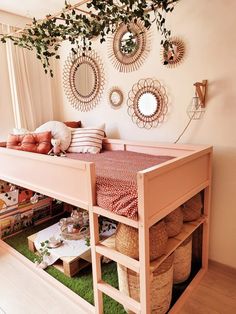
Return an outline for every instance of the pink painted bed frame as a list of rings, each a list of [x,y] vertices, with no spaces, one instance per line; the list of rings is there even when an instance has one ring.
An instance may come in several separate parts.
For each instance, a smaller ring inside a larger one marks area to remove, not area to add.
[[[177,313],[192,289],[199,281],[206,272],[208,265],[209,212],[210,208],[211,182],[212,147],[206,146],[196,146],[173,144],[162,144],[108,139],[104,141],[104,149],[109,150],[125,150],[160,155],[168,155],[176,158],[137,173],[138,195],[138,210],[139,220],[135,221],[118,215],[96,206],[95,187],[96,176],[94,163],[55,157],[7,149],[0,147],[0,179],[22,186],[82,208],[89,211],[91,239],[91,247],[93,270],[93,279],[95,307],[93,307],[78,296],[78,301],[88,313],[103,313],[103,292],[136,313],[146,314],[150,313],[150,290],[151,266],[149,260],[149,228],[176,208],[200,191],[204,191],[204,213],[200,223],[203,227],[202,267],[185,291],[172,308],[169,313]],[[101,244],[99,238],[98,215],[104,216],[137,228],[139,233],[139,261],[135,260]],[[134,300],[102,281],[100,257],[103,255],[140,274],[140,303]],[[59,289],[64,289],[62,284]],[[183,238],[180,243],[184,242]]]

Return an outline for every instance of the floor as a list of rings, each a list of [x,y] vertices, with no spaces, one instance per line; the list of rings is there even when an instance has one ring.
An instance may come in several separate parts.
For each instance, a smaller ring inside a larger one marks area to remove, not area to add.
[[[185,304],[181,310],[179,314],[236,314],[236,270],[226,268],[218,265],[214,263],[210,263],[208,272],[203,279],[200,284],[194,291],[191,296]]]
[[[78,296],[66,288],[63,292],[59,289],[57,280],[49,276],[49,280],[46,280],[45,273],[43,270],[38,270],[32,269],[32,262],[21,260],[22,255],[17,252],[16,255],[8,252],[2,243],[0,243],[0,314],[69,314],[73,313],[82,314],[88,314],[89,311],[81,309],[76,303]]]
[[[44,272],[36,273],[29,269],[28,265],[17,259],[17,255],[7,253],[5,247],[0,244],[0,314],[71,314],[69,313],[88,314],[88,311],[80,309],[72,297],[70,300],[67,293],[62,293],[52,281],[51,283],[44,280]],[[194,291],[179,313],[180,314],[236,314],[236,270],[230,270],[211,262],[208,272],[198,287]]]

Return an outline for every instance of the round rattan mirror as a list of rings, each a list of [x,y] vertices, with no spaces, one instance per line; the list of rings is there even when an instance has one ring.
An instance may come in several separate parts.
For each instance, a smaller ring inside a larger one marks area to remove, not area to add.
[[[104,81],[104,75],[103,66],[101,60],[95,51],[79,51],[76,53],[71,53],[68,57],[65,63],[63,74],[63,83],[66,94],[72,106],[81,111],[88,111],[96,106],[100,98],[103,91]]]
[[[161,48],[161,60],[164,65],[169,68],[172,68],[177,66],[183,61],[185,54],[185,46],[184,41],[177,37],[172,37],[170,40],[172,47],[170,47],[166,50],[162,48],[164,47]]]
[[[167,107],[168,99],[165,88],[162,86],[158,80],[148,79],[142,79],[131,88],[133,89],[129,92],[127,104],[128,106],[128,112],[132,119],[132,121],[138,125],[138,127],[143,128],[149,129],[156,126],[163,121],[168,109]]]
[[[119,87],[112,87],[109,92],[108,96],[108,100],[110,104],[113,109],[119,109],[121,106],[123,102],[124,98],[123,93]]]
[[[108,44],[108,49],[109,53],[108,55],[112,62],[115,67],[121,72],[130,72],[138,69],[141,65],[145,59],[150,49],[150,32],[147,31],[142,22],[138,20],[136,23],[132,22],[128,24],[121,24],[117,29],[113,37]]]

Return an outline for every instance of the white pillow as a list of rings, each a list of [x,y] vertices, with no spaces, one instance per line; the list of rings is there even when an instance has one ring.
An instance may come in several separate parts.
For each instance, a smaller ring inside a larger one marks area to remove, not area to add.
[[[51,121],[47,122],[42,125],[35,130],[35,133],[38,133],[47,131],[51,131],[53,139],[60,139],[61,143],[61,145],[60,146],[62,150],[66,151],[68,148],[70,144],[71,140],[71,132],[67,126],[62,122],[56,121]]]
[[[78,128],[71,131],[72,138],[71,139],[71,143],[68,149],[68,152],[75,153],[92,153],[94,154],[99,153],[102,148],[102,142],[104,138],[105,133],[103,129],[102,128],[92,127],[88,127],[86,128]]]

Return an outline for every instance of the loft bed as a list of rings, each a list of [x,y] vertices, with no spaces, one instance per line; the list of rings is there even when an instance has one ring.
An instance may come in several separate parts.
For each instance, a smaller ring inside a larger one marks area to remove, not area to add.
[[[197,146],[173,144],[160,144],[106,139],[103,143],[103,149],[107,151],[126,151],[144,153],[159,156],[168,156],[175,157],[158,165],[137,172],[138,214],[138,219],[136,220],[121,216],[98,206],[96,199],[96,171],[94,162],[75,160],[68,158],[59,158],[38,154],[8,149],[0,147],[0,179],[7,181],[82,208],[89,211],[94,295],[95,308],[79,297],[78,302],[87,313],[103,313],[103,292],[135,313],[147,314],[151,312],[150,307],[150,284],[151,272],[155,269],[191,234],[198,228],[202,227],[201,267],[185,291],[168,313],[177,313],[189,293],[206,272],[208,265],[208,239],[209,235],[208,224],[210,206],[211,180],[212,146]],[[200,191],[204,194],[204,205],[202,218],[189,226],[180,239],[170,244],[168,253],[150,264],[149,239],[149,228]],[[138,229],[139,237],[139,260],[128,257],[113,249],[107,247],[99,242],[99,231],[98,218],[99,214]],[[101,272],[101,256],[105,256],[122,265],[140,274],[140,302],[130,298],[108,284],[102,281]]]

